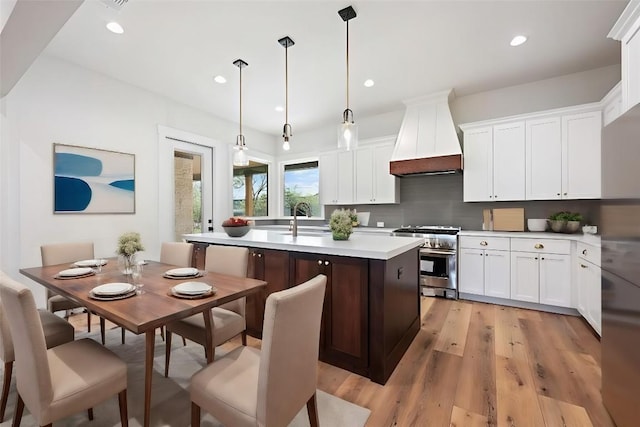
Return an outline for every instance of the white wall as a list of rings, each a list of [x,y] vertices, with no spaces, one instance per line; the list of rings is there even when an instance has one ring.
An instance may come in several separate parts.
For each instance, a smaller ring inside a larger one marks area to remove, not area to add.
[[[148,259],[157,259],[159,252],[158,229],[159,195],[158,184],[158,124],[200,135],[231,145],[235,140],[237,125],[105,76],[50,57],[40,57],[9,94],[2,101],[0,182],[2,215],[0,219],[1,267],[13,277],[26,281],[18,272],[18,268],[40,265],[39,245],[47,243],[90,240],[94,242],[96,256],[113,257],[118,236],[124,231],[137,231],[141,233]],[[53,214],[53,147],[53,142],[119,151],[136,154],[136,213],[123,215]],[[246,128],[246,135],[250,148],[267,153],[274,153],[274,137]],[[231,187],[231,177],[214,170],[216,186]],[[44,292],[41,286],[33,285],[39,304],[44,304]]]

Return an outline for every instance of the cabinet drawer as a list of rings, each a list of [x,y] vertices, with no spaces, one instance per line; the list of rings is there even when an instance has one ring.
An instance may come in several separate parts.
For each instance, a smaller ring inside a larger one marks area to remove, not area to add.
[[[571,243],[569,240],[553,239],[542,239],[520,238],[511,238],[511,250],[521,252],[539,252],[561,254],[569,255],[571,250]]]
[[[509,238],[507,237],[463,236],[459,236],[459,245],[461,248],[478,249],[509,250]]]
[[[600,247],[581,242],[577,242],[577,256],[596,265],[599,267],[601,266],[601,249]]]

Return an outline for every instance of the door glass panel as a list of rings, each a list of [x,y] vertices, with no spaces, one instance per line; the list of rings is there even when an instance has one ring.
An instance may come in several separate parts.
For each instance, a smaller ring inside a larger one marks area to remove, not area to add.
[[[251,160],[248,166],[234,166],[233,173],[233,212],[234,216],[240,216],[259,217],[268,215],[268,166],[269,165]]]
[[[197,233],[202,232],[202,181],[201,177],[202,163],[200,155],[175,150],[174,153],[174,183],[175,195],[174,199],[175,225],[175,239],[180,242],[182,234]]]

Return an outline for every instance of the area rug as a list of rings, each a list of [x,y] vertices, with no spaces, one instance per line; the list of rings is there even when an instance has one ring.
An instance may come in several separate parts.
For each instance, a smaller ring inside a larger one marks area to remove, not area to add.
[[[151,426],[157,427],[166,426],[185,427],[190,425],[190,402],[188,388],[191,376],[205,364],[203,348],[189,341],[187,346],[183,346],[180,339],[175,339],[172,351],[169,378],[164,378],[164,343],[158,335],[155,348],[151,417]],[[128,363],[128,397],[129,427],[139,427],[143,424],[145,335],[136,336],[127,332],[125,345],[120,344],[120,329],[108,331],[106,346]],[[369,410],[318,390],[318,407],[320,427],[363,427],[370,414]],[[54,427],[114,427],[120,425],[117,396],[94,408],[94,421],[89,421],[85,412],[54,423]],[[16,402],[15,379],[15,369],[4,422],[0,426],[10,426]],[[289,426],[291,427],[303,427],[310,426],[305,406]],[[222,425],[210,415],[203,412],[202,427],[221,427]],[[37,425],[25,407],[21,427],[32,427]],[[77,334],[76,340],[86,336],[99,342],[99,338],[94,334]],[[216,348],[216,358],[220,356],[221,350]]]

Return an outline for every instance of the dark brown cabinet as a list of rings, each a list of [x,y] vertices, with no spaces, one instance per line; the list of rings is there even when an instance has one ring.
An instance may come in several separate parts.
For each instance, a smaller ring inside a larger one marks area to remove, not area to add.
[[[249,248],[248,277],[264,280],[269,284],[260,292],[254,294],[247,297],[246,304],[246,311],[247,333],[257,338],[261,338],[264,314],[264,310],[266,299],[269,294],[285,289],[289,286],[289,253],[285,251],[272,250],[266,249]]]
[[[206,243],[202,243],[192,242],[193,246],[192,261],[192,267],[196,268],[200,270],[205,270],[206,249],[209,245]]]
[[[290,253],[291,281],[293,285],[298,285],[321,273],[327,276],[327,284],[323,309],[322,325],[320,343],[320,356],[321,360],[363,375],[368,375],[369,357],[368,281],[368,260],[364,259],[301,253]]]

